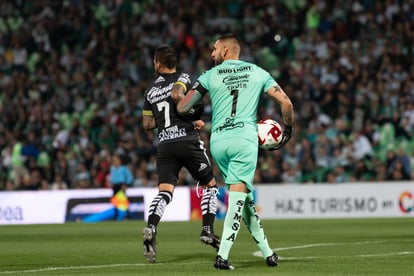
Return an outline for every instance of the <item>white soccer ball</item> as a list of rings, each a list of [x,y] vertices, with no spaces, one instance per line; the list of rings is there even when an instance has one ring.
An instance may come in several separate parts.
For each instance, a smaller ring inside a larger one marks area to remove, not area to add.
[[[273,148],[278,145],[279,145],[282,140],[282,138],[283,130],[281,126],[277,121],[271,119],[267,119],[265,120],[261,120],[257,123],[259,147],[267,150]]]

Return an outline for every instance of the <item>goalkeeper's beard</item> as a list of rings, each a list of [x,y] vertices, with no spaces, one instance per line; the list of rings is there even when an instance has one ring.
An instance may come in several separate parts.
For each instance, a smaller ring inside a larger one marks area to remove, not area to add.
[[[224,60],[223,56],[220,55],[218,58],[214,59],[214,61],[216,66],[221,64]]]

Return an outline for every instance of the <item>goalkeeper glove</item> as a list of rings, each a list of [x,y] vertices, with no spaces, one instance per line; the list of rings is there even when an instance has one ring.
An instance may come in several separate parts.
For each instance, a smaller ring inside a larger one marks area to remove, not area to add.
[[[284,126],[284,129],[282,135],[282,139],[280,143],[278,145],[271,149],[269,150],[272,151],[277,150],[281,148],[291,139],[293,130],[293,126]]]

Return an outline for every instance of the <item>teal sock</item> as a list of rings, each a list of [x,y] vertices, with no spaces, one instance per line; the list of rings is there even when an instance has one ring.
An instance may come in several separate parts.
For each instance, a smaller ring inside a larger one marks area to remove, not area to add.
[[[246,197],[246,193],[240,192],[231,192],[230,190],[228,198],[228,209],[225,218],[223,228],[222,237],[218,253],[223,259],[228,260],[229,254],[232,247],[237,237],[241,224],[242,214],[245,201]]]
[[[243,219],[252,237],[257,244],[264,258],[271,256],[273,254],[273,250],[270,247],[262,225],[259,217],[256,211],[255,205],[252,193],[249,193],[247,196],[243,211]]]

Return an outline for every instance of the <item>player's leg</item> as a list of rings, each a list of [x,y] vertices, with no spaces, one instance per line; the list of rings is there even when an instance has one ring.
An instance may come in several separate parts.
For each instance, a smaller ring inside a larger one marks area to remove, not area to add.
[[[228,199],[228,207],[224,221],[222,234],[222,238],[220,246],[214,267],[217,269],[235,269],[228,261],[231,249],[238,235],[240,229],[243,209],[245,202],[246,194],[245,192],[235,191],[231,188],[230,189]],[[244,184],[240,183],[238,184],[232,184],[231,187],[235,187],[240,185],[244,187]]]
[[[229,189],[228,198],[228,207],[223,226],[222,239],[216,262],[214,265],[216,269],[235,269],[228,261],[231,249],[237,237],[240,227],[245,200],[253,178],[257,160],[257,144],[254,148],[254,143],[246,140],[238,140],[236,148],[230,145],[237,142],[228,143],[228,141],[221,143],[215,142],[211,144],[211,149],[214,159],[222,174]],[[250,183],[249,187],[245,183]]]
[[[220,240],[218,236],[214,234],[214,225],[217,208],[217,196],[218,190],[209,158],[203,142],[202,140],[185,143],[185,148],[182,152],[184,153],[182,159],[184,165],[194,178],[203,188],[201,203],[202,219],[202,230],[200,236],[200,241],[211,246],[217,250],[218,250],[220,244]]]
[[[181,165],[174,158],[173,149],[174,147],[169,145],[168,148],[163,145],[158,147],[157,167],[159,184],[158,185],[158,193],[151,202],[148,212],[147,226],[143,229],[143,233],[144,255],[150,263],[154,263],[156,259],[156,239],[157,227],[164,213],[166,206],[172,201],[174,189],[178,177],[178,173],[181,167]]]
[[[174,186],[170,184],[166,183],[160,183],[159,186],[159,192],[152,201],[150,205],[148,218],[147,225],[143,230],[144,255],[150,263],[154,263],[156,259],[156,239],[157,227],[164,213],[166,206],[170,203],[172,199],[173,191]]]
[[[262,253],[263,257],[265,258],[266,262],[269,266],[276,266],[278,259],[277,254],[274,253],[270,247],[262,225],[259,217],[256,211],[253,195],[251,192],[247,196],[243,211],[243,219],[253,239],[254,239]]]
[[[150,205],[148,213],[148,217],[147,226],[155,227],[155,229],[158,225],[164,213],[166,207],[172,200],[174,187],[172,184],[166,183],[160,183],[159,185],[159,189],[158,193],[153,199]]]
[[[217,207],[217,196],[218,190],[214,177],[209,183],[203,190],[201,202],[202,220],[202,230],[200,234],[200,241],[206,244],[210,245],[218,251],[220,244],[220,239],[214,232],[214,224],[216,215]]]

